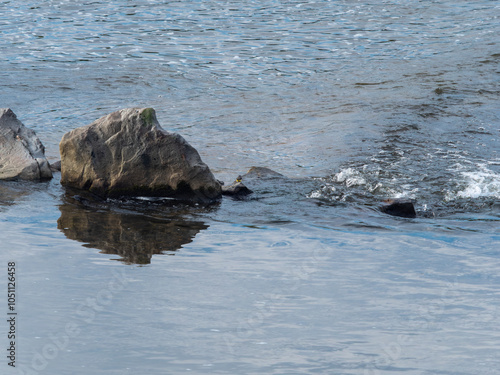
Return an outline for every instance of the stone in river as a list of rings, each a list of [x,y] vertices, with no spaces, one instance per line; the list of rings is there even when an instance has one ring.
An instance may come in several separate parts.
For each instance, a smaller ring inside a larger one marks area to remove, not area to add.
[[[284,178],[285,176],[268,168],[264,167],[258,167],[252,166],[247,173],[242,176],[242,179],[252,179],[257,178],[261,179],[270,178]]]
[[[61,170],[61,162],[59,159],[58,161],[52,162],[50,164],[50,168],[52,171],[53,172],[60,172]]]
[[[66,186],[90,191],[96,195],[105,198],[144,196],[169,197],[201,203],[211,203],[221,198],[221,186],[195,149],[180,135],[163,130],[157,120],[154,108],[128,108],[107,115],[86,126],[75,129],[65,134],[60,143],[61,165],[61,183]]]
[[[250,194],[254,192],[253,191],[247,187],[240,181],[237,181],[231,185],[227,186],[222,186],[222,194],[225,195],[232,196],[236,198],[245,196]]]
[[[390,215],[409,218],[413,218],[417,217],[413,202],[408,200],[398,199],[389,199],[384,201],[384,205],[379,209],[383,212]]]
[[[5,108],[0,110],[0,180],[13,180],[17,179],[28,180],[43,180],[52,178],[52,173],[48,162],[45,156],[45,149],[39,138],[36,135],[34,131],[24,126],[11,109]]]

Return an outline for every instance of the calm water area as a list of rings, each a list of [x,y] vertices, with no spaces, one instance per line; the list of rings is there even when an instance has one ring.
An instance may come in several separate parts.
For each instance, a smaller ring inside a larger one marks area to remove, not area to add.
[[[255,193],[245,200],[223,199],[220,204],[204,207],[141,199],[125,201],[87,202],[61,186],[58,172],[50,182],[34,183],[8,181],[0,185],[0,293],[7,294],[7,262],[16,262],[17,292],[17,368],[10,368],[2,355],[0,374],[102,375],[141,374],[343,374],[356,375],[399,374],[500,375],[500,3],[489,0],[379,0],[123,1],[0,1],[0,108],[11,108],[26,126],[36,131],[51,162],[59,159],[58,144],[63,134],[123,107],[153,107],[164,130],[180,133],[195,147],[218,179],[229,183],[252,166],[265,166],[285,175],[286,179],[247,182]],[[417,219],[395,218],[379,212],[380,202],[388,198],[414,199]],[[0,346],[6,353],[8,325],[0,324]],[[7,300],[4,296],[0,311],[7,320]]]

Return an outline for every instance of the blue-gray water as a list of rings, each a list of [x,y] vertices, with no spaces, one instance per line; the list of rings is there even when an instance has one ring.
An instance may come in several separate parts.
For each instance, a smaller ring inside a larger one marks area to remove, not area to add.
[[[18,282],[18,363],[21,373],[9,368],[4,357],[1,373],[74,374],[451,374],[500,374],[500,251],[499,61],[500,7],[496,1],[220,1],[85,1],[0,1],[0,108],[11,107],[25,125],[38,132],[50,160],[58,159],[58,142],[64,133],[118,109],[133,106],[154,107],[164,129],[181,133],[199,152],[218,178],[229,182],[253,165],[266,166],[293,178],[270,187],[256,186],[253,198],[245,201],[224,200],[216,207],[168,207],[152,201],[84,204],[60,187],[58,174],[51,182],[36,184],[8,182],[0,183],[0,260],[6,277],[7,261],[16,261]],[[415,199],[418,219],[393,218],[377,211],[378,202],[393,196]],[[1,343],[7,348],[7,324],[1,324]]]

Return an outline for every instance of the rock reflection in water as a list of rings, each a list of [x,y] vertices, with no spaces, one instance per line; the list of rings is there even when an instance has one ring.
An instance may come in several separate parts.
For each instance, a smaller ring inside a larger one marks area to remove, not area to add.
[[[35,182],[29,181],[20,181],[12,180],[10,181],[0,181],[0,212],[5,211],[7,207],[15,205],[28,199],[35,199],[39,202],[46,198],[39,196],[40,193],[44,194],[48,192],[50,197],[53,191],[54,181]]]
[[[153,254],[161,254],[167,251],[176,251],[186,244],[191,242],[199,231],[209,228],[203,222],[187,221],[177,217],[173,219],[169,218],[159,218],[143,215],[139,213],[121,212],[110,209],[89,208],[83,205],[77,205],[66,202],[60,206],[61,215],[58,221],[58,228],[70,239],[85,243],[84,247],[96,248],[107,254],[116,254],[121,256],[121,261],[130,264],[149,264]]]
[[[7,206],[14,205],[15,201],[27,195],[28,193],[14,187],[10,186],[6,182],[0,181],[0,211],[2,211],[3,206]]]

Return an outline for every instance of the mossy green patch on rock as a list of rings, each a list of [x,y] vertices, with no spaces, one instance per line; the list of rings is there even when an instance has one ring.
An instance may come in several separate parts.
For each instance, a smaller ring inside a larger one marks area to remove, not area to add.
[[[146,126],[152,126],[154,122],[156,119],[156,114],[154,109],[152,108],[145,108],[140,115],[141,118]]]

